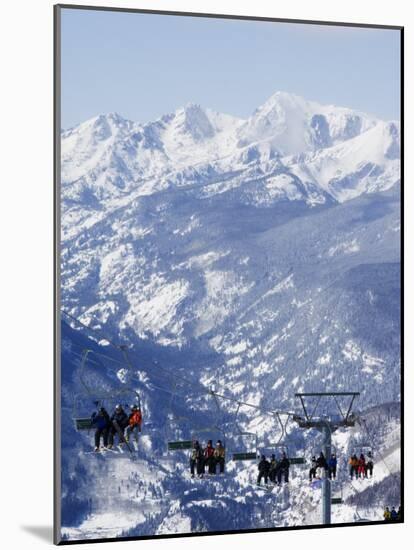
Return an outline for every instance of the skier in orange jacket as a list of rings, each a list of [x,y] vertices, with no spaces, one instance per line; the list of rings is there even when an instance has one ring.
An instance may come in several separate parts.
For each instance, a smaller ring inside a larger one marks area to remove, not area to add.
[[[137,405],[133,405],[131,408],[131,412],[129,416],[128,423],[126,430],[126,441],[128,442],[130,438],[131,434],[135,432],[135,438],[138,442],[138,433],[140,433],[142,429],[142,415],[141,411]]]
[[[354,473],[357,479],[358,477],[358,459],[356,455],[354,453],[349,459],[350,475],[351,480],[353,479]]]

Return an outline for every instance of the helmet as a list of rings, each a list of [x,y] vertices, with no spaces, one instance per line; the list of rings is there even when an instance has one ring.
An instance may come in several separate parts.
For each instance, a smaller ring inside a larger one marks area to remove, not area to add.
[[[135,404],[131,406],[131,410],[138,410],[138,406]]]
[[[119,410],[123,408],[122,407],[120,404],[117,404],[115,408],[115,410]]]

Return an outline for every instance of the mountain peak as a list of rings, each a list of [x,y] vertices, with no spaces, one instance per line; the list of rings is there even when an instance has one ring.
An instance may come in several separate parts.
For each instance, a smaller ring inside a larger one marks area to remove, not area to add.
[[[188,102],[182,106],[177,109],[176,109],[175,113],[174,113],[176,117],[191,116],[201,116],[206,115],[206,111],[200,104],[193,102]]]
[[[273,109],[284,110],[308,110],[309,108],[310,102],[309,102],[301,96],[291,93],[283,91],[275,91],[255,112],[268,111]]]
[[[185,112],[204,112],[204,110],[201,106],[200,104],[193,102],[189,102],[188,103],[187,102],[183,108]]]
[[[107,120],[116,123],[123,123],[127,120],[126,119],[116,112],[110,112],[105,115],[105,116]]]
[[[294,93],[281,90],[277,90],[269,97],[267,101],[294,102],[305,102],[307,101],[304,97]]]
[[[180,133],[190,134],[194,140],[199,141],[204,139],[213,137],[215,133],[214,127],[208,117],[206,112],[199,104],[193,103],[187,103],[185,106],[177,110],[175,114],[175,124]]]

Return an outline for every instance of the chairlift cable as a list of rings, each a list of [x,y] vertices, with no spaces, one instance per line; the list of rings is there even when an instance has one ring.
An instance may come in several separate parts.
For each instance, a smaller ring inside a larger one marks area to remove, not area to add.
[[[87,325],[78,318],[63,309],[61,311],[67,316],[91,332],[94,333],[100,332],[105,340],[115,347],[117,349],[123,351],[124,345],[114,343],[101,328],[94,328]],[[195,387],[196,383],[188,380],[188,379],[175,373],[171,373],[171,371],[163,368],[158,362],[151,361],[151,365],[166,373],[171,377],[175,377],[181,380],[188,385]],[[321,290],[320,295],[324,293],[336,283],[341,277],[339,276]],[[258,410],[264,410],[264,408],[252,405],[245,402],[241,404],[245,405]],[[208,393],[211,391],[202,384],[198,384],[201,386],[200,391]],[[313,329],[310,327],[303,331],[302,336]],[[99,323],[94,315],[88,312],[89,316]],[[289,359],[297,354],[297,350],[289,356]],[[216,395],[224,399],[229,399],[225,396],[221,396],[217,393]],[[294,269],[290,268],[288,275],[292,273]],[[275,413],[272,410],[270,414]],[[287,413],[292,415],[294,413]],[[341,295],[346,291],[344,290]]]
[[[236,402],[263,412],[272,416],[276,414],[285,414],[289,416],[294,416],[295,413],[280,411],[273,411],[260,406],[255,405],[224,395],[214,392],[210,389],[199,383],[197,384],[187,378],[171,372],[170,370],[164,368],[155,361],[151,361],[151,366],[157,368],[161,371],[166,373],[170,377],[176,378],[182,381],[186,384],[194,388],[198,386],[197,391],[219,397],[219,398]],[[86,328],[88,330],[94,333],[99,331],[110,344],[123,352],[124,346],[116,344],[109,338],[106,335],[102,329],[96,329],[87,325],[74,316],[62,309],[63,313]],[[319,295],[325,292],[335,284],[341,277],[339,276],[320,291]],[[309,328],[303,331],[302,335],[307,333],[313,329]],[[297,352],[290,354],[289,358],[297,354]],[[93,318],[95,317],[91,314],[88,314]],[[289,274],[293,271],[290,268]],[[119,363],[125,366],[125,363]],[[341,295],[345,292],[344,290]]]
[[[74,321],[81,325],[88,330],[93,333],[100,331],[104,338],[100,338],[105,340],[116,348],[119,349],[120,345],[116,344],[109,338],[107,336],[102,329],[99,329],[91,327],[87,325],[78,318],[74,316],[65,310],[61,308],[61,312]],[[96,318],[91,314],[89,314],[92,318],[96,320]]]
[[[183,382],[185,385],[193,387],[198,389],[194,393],[198,392],[207,395],[214,395],[222,399],[233,401],[257,410],[274,417],[276,414],[280,414],[294,416],[294,413],[285,411],[275,411],[234,398],[214,391],[200,383],[196,383],[184,377],[170,371],[164,368],[157,362],[151,361],[151,365],[166,373],[170,377],[175,378]],[[96,332],[100,331],[104,335],[101,329],[95,329],[86,325],[81,321],[64,310],[62,310],[63,313],[89,330],[89,331]],[[127,366],[126,363],[115,360],[104,354],[91,350],[89,350],[95,354],[118,363],[119,365]],[[115,344],[105,336],[104,339],[119,350],[123,351],[122,348],[124,346]]]
[[[246,406],[260,411],[264,414],[274,417],[279,414],[284,415],[295,417],[295,413],[286,411],[279,411],[268,409],[264,407],[243,401],[239,399],[227,395],[221,394],[212,390],[205,389],[209,392],[213,394],[222,399],[235,402],[241,406]]]
[[[289,411],[276,411],[257,405],[223,394],[217,392],[208,388],[202,384],[191,381],[164,368],[157,361],[151,361],[151,366],[160,370],[166,373],[168,377],[177,379],[186,385],[196,388],[195,393],[200,393],[213,396],[217,406],[217,398],[237,403],[238,407],[236,413],[236,419],[241,406],[246,406],[278,419],[282,429],[282,438],[286,431],[287,424],[290,418],[296,414]],[[101,332],[105,340],[125,355],[125,346],[115,344],[101,329],[93,328],[87,325],[74,316],[62,309],[63,313],[89,331],[94,333]],[[98,356],[128,368],[133,371],[132,364],[128,356],[127,358],[128,362],[122,362],[102,353],[88,350]],[[174,399],[174,395],[177,395],[176,388],[179,383],[175,383],[173,391],[160,387],[157,388],[171,394],[172,398],[170,403],[171,407]],[[395,475],[391,471],[380,452],[377,452],[391,475]],[[340,278],[340,276],[327,286],[321,292],[327,291]],[[285,424],[281,421],[281,415],[286,415],[287,417]],[[90,390],[83,384],[89,395],[91,395]],[[366,426],[362,424],[371,439],[369,432]],[[77,344],[73,344],[79,347]]]

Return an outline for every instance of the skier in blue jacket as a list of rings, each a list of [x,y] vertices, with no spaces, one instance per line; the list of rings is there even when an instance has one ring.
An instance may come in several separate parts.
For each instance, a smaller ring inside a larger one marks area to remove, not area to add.
[[[336,479],[337,463],[337,459],[335,454],[332,454],[328,462],[329,478],[332,479]]]
[[[100,452],[100,439],[102,436],[103,442],[103,448],[106,449],[108,445],[108,435],[110,424],[110,419],[108,414],[105,408],[101,407],[98,412],[94,412],[91,417],[92,421],[92,426],[96,428],[94,437],[95,441],[95,452]]]

